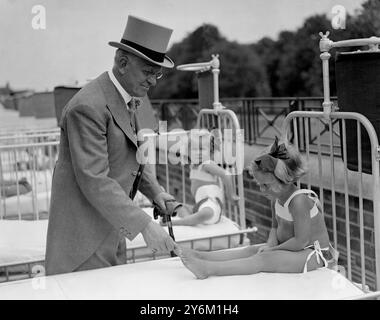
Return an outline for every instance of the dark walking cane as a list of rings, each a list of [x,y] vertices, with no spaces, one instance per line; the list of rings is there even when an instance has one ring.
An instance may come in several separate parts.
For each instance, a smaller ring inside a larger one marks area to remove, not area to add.
[[[157,203],[153,202],[154,206],[153,215],[154,215],[154,219],[158,219],[158,217],[162,217],[162,221],[167,224],[170,237],[175,241],[175,239],[172,225],[171,216],[176,216],[177,212],[177,211],[181,206],[182,208],[182,204],[173,199],[174,200],[166,200],[165,203],[167,210],[167,211],[163,210]],[[170,251],[171,257],[175,257],[176,255],[174,251]]]

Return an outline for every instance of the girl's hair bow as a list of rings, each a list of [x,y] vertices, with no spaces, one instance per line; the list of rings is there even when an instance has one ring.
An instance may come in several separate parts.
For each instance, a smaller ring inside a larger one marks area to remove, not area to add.
[[[261,169],[264,171],[270,172],[274,173],[277,163],[279,159],[284,160],[288,160],[289,158],[288,152],[284,143],[283,143],[279,145],[278,142],[278,138],[276,135],[275,140],[270,149],[269,153],[263,155],[258,157],[255,161],[256,165]]]

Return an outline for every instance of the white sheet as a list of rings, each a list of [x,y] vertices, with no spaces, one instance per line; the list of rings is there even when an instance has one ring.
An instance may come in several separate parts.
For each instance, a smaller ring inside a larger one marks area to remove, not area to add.
[[[7,220],[0,220],[0,266],[19,263],[24,261],[39,260],[44,260],[46,244],[46,240],[48,220],[29,221]],[[240,230],[237,225],[227,218],[223,217],[222,221],[216,225],[191,227],[187,226],[175,226],[174,230],[176,241],[183,241],[201,237],[208,237],[237,232]],[[138,259],[147,255],[152,256],[151,250],[144,248],[136,249],[142,246],[147,247],[140,233],[132,242],[127,239],[127,255],[130,260],[132,256],[130,249],[135,248],[134,258]],[[224,238],[213,240],[212,246],[212,250],[228,248],[228,240]],[[205,240],[196,240],[194,248],[201,250],[209,250],[209,241]],[[231,237],[230,247],[235,247],[239,244],[240,236]],[[153,208],[143,208],[144,211],[153,216]],[[163,227],[166,231],[168,227]]]
[[[362,291],[334,270],[321,269],[303,274],[282,274],[260,273],[255,275],[241,276],[211,277],[204,280],[196,280],[192,274],[184,267],[179,258],[144,262],[88,271],[11,282],[0,284],[0,300],[5,299],[126,299],[133,300],[152,299],[175,300],[239,299],[243,300],[264,299],[342,299],[362,295]]]

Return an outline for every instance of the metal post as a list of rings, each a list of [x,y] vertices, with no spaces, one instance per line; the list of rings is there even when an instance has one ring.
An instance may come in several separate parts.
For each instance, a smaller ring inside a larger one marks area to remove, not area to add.
[[[324,98],[324,102],[322,104],[323,108],[324,116],[327,120],[332,110],[332,103],[330,99],[329,73],[329,60],[332,55],[328,52],[331,47],[331,42],[328,38],[329,33],[328,30],[324,36],[322,32],[318,33],[321,37],[320,44],[320,49],[321,53],[320,57],[322,61],[323,83]]]

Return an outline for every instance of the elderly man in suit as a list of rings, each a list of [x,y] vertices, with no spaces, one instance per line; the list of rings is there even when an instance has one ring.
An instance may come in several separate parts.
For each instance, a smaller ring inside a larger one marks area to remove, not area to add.
[[[126,263],[126,246],[125,237],[131,240],[141,232],[148,246],[154,251],[173,251],[175,243],[168,234],[141,209],[133,204],[132,200],[138,189],[150,199],[165,209],[165,202],[174,198],[161,188],[148,166],[139,165],[136,156],[138,149],[137,132],[139,125],[135,112],[138,99],[146,96],[149,89],[162,75],[162,68],[171,68],[175,65],[170,58],[165,55],[172,30],[130,15],[121,42],[109,42],[110,46],[117,47],[112,70],[104,73],[81,89],[65,106],[60,120],[61,134],[59,157],[54,170],[46,252],[46,274],[50,275],[106,267]]]

